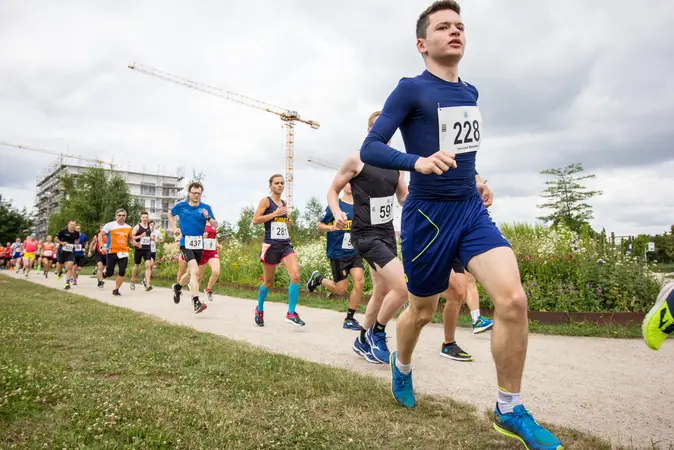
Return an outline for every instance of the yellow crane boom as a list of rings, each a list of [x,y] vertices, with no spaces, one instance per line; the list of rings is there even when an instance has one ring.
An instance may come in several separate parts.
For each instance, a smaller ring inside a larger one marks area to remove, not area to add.
[[[308,162],[325,167],[330,169],[337,170],[339,169],[339,165],[317,158],[313,157],[310,156],[307,160]]]
[[[294,130],[295,122],[305,123],[315,130],[321,126],[317,121],[302,119],[297,111],[290,110],[253,99],[249,97],[216,87],[192,81],[163,71],[139,64],[131,63],[128,68],[150,76],[211,95],[223,98],[230,101],[278,115],[281,119],[286,131],[286,176],[285,197],[289,211],[293,204],[294,160]]]
[[[24,145],[8,143],[6,142],[0,141],[0,145],[22,149],[26,150],[68,158],[81,160],[102,165],[106,165],[110,167],[110,170],[114,170],[115,165],[113,162],[107,161],[102,160],[94,158],[90,158],[78,155],[69,154],[61,152]]]

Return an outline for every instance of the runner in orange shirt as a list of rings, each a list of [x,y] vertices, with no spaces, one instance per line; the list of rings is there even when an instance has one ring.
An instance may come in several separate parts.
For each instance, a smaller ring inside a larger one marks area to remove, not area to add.
[[[132,227],[125,223],[127,212],[123,209],[116,210],[116,220],[105,225],[103,229],[107,236],[107,252],[105,278],[109,278],[114,274],[115,266],[119,265],[119,270],[113,295],[120,296],[119,289],[123,282],[128,262],[128,243],[138,248],[142,245],[134,239],[132,235]]]

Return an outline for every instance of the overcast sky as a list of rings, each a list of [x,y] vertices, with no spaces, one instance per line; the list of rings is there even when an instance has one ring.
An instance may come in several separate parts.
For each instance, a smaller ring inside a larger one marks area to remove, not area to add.
[[[179,166],[205,173],[205,198],[220,220],[236,221],[241,206],[256,203],[266,194],[269,174],[285,171],[284,129],[276,116],[149,77],[126,68],[132,61],[298,111],[302,117],[320,122],[319,131],[300,124],[296,128],[295,199],[300,207],[314,194],[325,204],[325,193],[334,173],[306,162],[309,155],[336,163],[363,143],[368,115],[380,107],[401,77],[418,75],[424,68],[415,46],[415,20],[430,1],[409,0],[393,3],[381,0],[328,2],[302,0],[241,2],[225,1],[173,2],[157,1],[32,1],[6,0],[0,3],[0,140],[115,160],[136,169],[174,171]],[[492,215],[497,222],[534,221],[545,179],[539,171],[579,161],[598,178],[590,184],[605,193],[591,202],[595,208],[594,226],[619,234],[660,233],[674,223],[674,29],[674,1],[664,0],[637,3],[625,1],[482,0],[464,3],[462,17],[466,24],[467,50],[460,69],[461,77],[479,88],[484,135],[477,167],[496,195]],[[36,176],[53,158],[0,145],[1,166],[0,191],[20,206],[33,206]],[[404,149],[397,134],[393,146]]]

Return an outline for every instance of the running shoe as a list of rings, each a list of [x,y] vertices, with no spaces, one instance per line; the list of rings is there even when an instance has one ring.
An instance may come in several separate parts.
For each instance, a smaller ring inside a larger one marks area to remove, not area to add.
[[[382,364],[380,361],[376,360],[372,354],[371,349],[369,345],[366,340],[365,342],[361,343],[359,337],[357,337],[354,342],[352,349],[358,355],[363,357],[368,363],[375,364]]]
[[[358,321],[354,318],[346,318],[345,320],[344,318],[343,328],[353,330],[360,331],[360,325]]]
[[[314,271],[311,275],[310,279],[308,280],[306,285],[307,289],[309,292],[313,292],[321,285],[322,277],[319,271]]]
[[[297,326],[305,326],[305,322],[301,320],[297,312],[293,313],[287,313],[286,316],[286,320],[287,322]]]
[[[177,283],[175,283],[172,285],[174,296],[173,295],[174,303],[178,304],[180,301],[181,296],[182,292],[181,291],[182,287]]]
[[[455,342],[450,343],[443,343],[441,349],[441,356],[453,360],[457,361],[468,362],[473,361],[473,356],[462,350]]]
[[[145,288],[146,291],[148,292],[152,290],[153,288],[153,286],[151,285],[147,285]]]
[[[527,409],[522,405],[515,406],[513,413],[505,414],[501,413],[497,405],[495,410],[493,428],[504,436],[516,439],[523,443],[528,450],[564,450],[564,447],[559,439],[546,429],[538,424]]]
[[[213,301],[213,295],[212,290],[208,289],[205,290],[207,297],[209,301]]]
[[[43,274],[45,279],[49,278],[48,277],[48,272],[44,272]]]
[[[264,325],[264,311],[258,311],[258,309],[256,306],[255,311],[255,322],[259,327],[263,327]]]
[[[658,296],[655,304],[645,317],[642,324],[642,331],[643,337],[648,347],[654,350],[658,350],[670,334],[674,333],[674,315],[671,308],[674,304],[674,282],[670,282],[663,287]]]
[[[194,310],[194,314],[198,314],[202,312],[206,309],[207,309],[207,305],[202,303],[201,303],[199,299],[195,297],[193,300]]]
[[[118,289],[114,289],[112,292],[113,296],[121,296],[121,294]]]
[[[146,290],[149,290],[147,289],[148,285],[147,280],[144,278],[143,277],[142,283]]]
[[[357,337],[355,340],[352,348],[355,353],[360,356],[363,356],[370,351],[370,347],[366,339],[366,341],[361,343],[360,341],[360,337]]]
[[[389,350],[387,346],[387,337],[385,332],[373,332],[373,328],[369,328],[366,334],[366,339],[371,349],[372,354],[376,360],[380,362],[385,364],[389,362],[391,355]]]
[[[97,283],[97,287],[102,289],[104,286],[104,282],[102,281],[98,281]]]
[[[73,280],[73,285],[77,286],[78,284],[78,280],[76,279]]]
[[[97,270],[99,269],[96,269],[98,268],[94,269],[92,275],[95,276],[97,275]]]
[[[406,375],[399,371],[395,364],[397,359],[397,352],[393,352],[391,355],[390,364],[392,379],[392,385],[391,390],[394,397],[398,404],[405,408],[414,408],[416,403],[413,389],[412,376],[412,371],[410,374]]]
[[[492,328],[493,326],[493,321],[482,316],[479,316],[477,321],[473,324],[473,334],[478,334],[486,331]]]
[[[66,282],[65,285],[64,289],[66,290],[70,290],[71,288],[71,286],[69,282]]]
[[[130,281],[130,288],[131,290],[135,290],[135,281],[131,280],[133,281]]]

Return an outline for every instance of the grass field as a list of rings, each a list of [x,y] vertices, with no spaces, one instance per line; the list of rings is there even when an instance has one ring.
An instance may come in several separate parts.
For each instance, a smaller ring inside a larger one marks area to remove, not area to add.
[[[598,325],[587,323],[581,323],[550,325],[540,324],[534,321],[529,322],[529,332],[556,335],[599,337],[622,338],[642,338],[640,324],[632,326],[610,325]],[[346,299],[310,296],[300,293],[299,305],[346,312],[348,308],[348,303]],[[256,299],[258,294],[255,290],[232,287],[224,284],[216,284],[213,293],[242,298]],[[287,303],[287,293],[270,292],[266,301]],[[469,315],[464,314],[459,316],[458,327],[471,327],[472,323]],[[152,284],[156,286],[170,287],[173,281],[161,279],[153,279]],[[442,317],[441,313],[435,313],[433,323],[442,323]],[[362,304],[357,311],[364,313],[366,309]]]
[[[165,323],[148,316],[0,275],[0,448],[318,448],[521,449],[521,445],[492,431],[486,412],[443,398],[421,397],[418,407],[410,412],[395,405],[387,384],[369,377],[267,352],[225,338]],[[569,448],[590,450],[611,448],[607,443],[570,429],[554,428]]]

